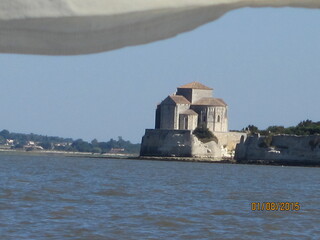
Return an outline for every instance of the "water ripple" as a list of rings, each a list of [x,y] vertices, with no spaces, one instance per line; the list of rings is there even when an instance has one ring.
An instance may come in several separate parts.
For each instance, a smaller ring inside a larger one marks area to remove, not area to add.
[[[61,239],[68,240],[151,239],[260,239],[316,239],[320,234],[319,185],[320,179],[319,168],[284,167],[195,163],[171,162],[111,160],[36,156],[10,156],[0,155],[0,217],[1,240],[54,240]],[[268,201],[281,202],[285,201],[300,202],[302,210],[286,212],[251,211],[251,202],[266,202]]]

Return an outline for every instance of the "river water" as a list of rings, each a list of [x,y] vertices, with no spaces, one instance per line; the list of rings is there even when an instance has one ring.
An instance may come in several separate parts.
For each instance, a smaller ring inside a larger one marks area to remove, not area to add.
[[[199,163],[135,160],[119,160],[79,158],[69,158],[58,156],[28,156],[0,155],[0,240],[45,239],[65,240],[136,239],[283,239],[320,239],[320,168],[267,166]],[[251,202],[261,203],[274,202],[289,202],[299,203],[299,210],[280,211],[280,209],[273,211],[252,211]]]

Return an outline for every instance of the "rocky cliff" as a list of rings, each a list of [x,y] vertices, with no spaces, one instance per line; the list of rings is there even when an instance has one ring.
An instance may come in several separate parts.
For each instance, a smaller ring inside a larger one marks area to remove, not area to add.
[[[320,165],[320,135],[304,136],[286,135],[266,136],[262,136],[256,135],[248,137],[245,141],[243,140],[237,145],[236,149],[235,158],[237,162],[246,163],[268,163],[277,164],[300,165]]]

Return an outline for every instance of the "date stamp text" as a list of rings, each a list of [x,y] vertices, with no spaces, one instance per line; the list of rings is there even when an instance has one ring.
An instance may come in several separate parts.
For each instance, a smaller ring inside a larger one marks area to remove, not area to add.
[[[251,210],[254,211],[299,211],[300,209],[300,203],[298,202],[252,202],[251,205]]]

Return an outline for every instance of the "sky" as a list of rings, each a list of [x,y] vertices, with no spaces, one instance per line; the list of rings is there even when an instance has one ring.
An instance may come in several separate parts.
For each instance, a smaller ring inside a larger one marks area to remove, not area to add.
[[[10,54],[0,54],[0,130],[6,129],[12,132],[41,134],[51,136],[70,137],[76,139],[107,141],[111,138],[115,139],[119,136],[134,143],[140,142],[146,128],[154,128],[154,122],[156,105],[169,95],[175,92],[177,87],[190,82],[198,81],[214,89],[214,97],[223,98],[229,107],[229,130],[240,130],[251,123],[262,129],[272,125],[293,126],[305,119],[320,121],[319,100],[320,78],[320,10],[284,8],[278,9],[267,8],[259,9],[246,8],[229,12],[220,19],[173,38],[139,46],[125,48],[104,53],[76,56],[45,56]]]

